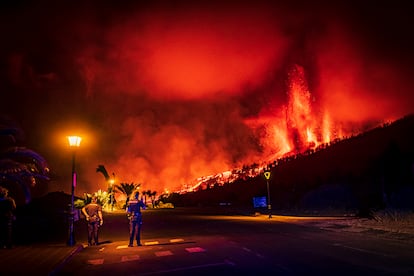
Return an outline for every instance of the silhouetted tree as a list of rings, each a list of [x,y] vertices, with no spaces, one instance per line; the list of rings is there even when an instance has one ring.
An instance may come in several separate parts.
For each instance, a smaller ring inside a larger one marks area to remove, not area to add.
[[[143,191],[144,198],[144,202],[146,202],[146,197],[147,195],[150,199],[153,207],[155,206],[155,197],[157,193],[156,191],[146,190],[148,191]]]
[[[98,165],[98,167],[96,169],[97,174],[98,172],[102,173],[102,174],[107,182],[110,180],[110,177],[104,165]]]
[[[22,143],[22,130],[12,122],[0,118],[0,185],[5,187],[9,190],[11,195],[15,198],[17,205],[22,203],[26,204],[30,202],[32,197],[32,189],[40,183],[46,184],[50,180],[49,175],[49,168],[45,159],[38,153],[18,144]]]
[[[135,190],[140,189],[138,188],[142,185],[140,184],[136,184],[132,182],[133,183],[120,183],[119,185],[115,185],[114,188],[114,189],[119,191],[120,192],[126,195],[126,203],[128,203],[130,197]]]

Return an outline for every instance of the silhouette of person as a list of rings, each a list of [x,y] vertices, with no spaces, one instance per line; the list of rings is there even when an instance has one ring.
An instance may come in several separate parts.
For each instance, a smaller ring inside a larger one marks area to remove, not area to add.
[[[98,245],[99,243],[98,235],[99,227],[103,225],[102,207],[99,203],[98,205],[98,200],[96,196],[93,196],[90,203],[83,207],[81,212],[85,215],[87,223],[88,233],[88,244],[89,246],[94,245]]]
[[[14,199],[8,196],[8,190],[0,185],[0,248],[12,248],[12,239],[13,221],[15,218],[14,213],[16,206]]]
[[[127,218],[128,216],[130,226],[129,247],[132,247],[134,239],[136,240],[137,246],[142,246],[140,237],[142,224],[142,217],[141,208],[146,210],[146,207],[143,201],[139,199],[139,193],[140,192],[136,191],[129,200],[127,206]]]

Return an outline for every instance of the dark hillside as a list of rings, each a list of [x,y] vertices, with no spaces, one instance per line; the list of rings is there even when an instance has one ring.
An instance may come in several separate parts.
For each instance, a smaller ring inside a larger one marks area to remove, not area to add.
[[[362,216],[370,210],[387,206],[391,204],[413,208],[410,204],[404,203],[396,199],[401,191],[412,191],[414,186],[413,168],[414,164],[414,116],[410,115],[394,122],[350,138],[339,141],[325,148],[312,153],[296,155],[283,162],[275,162],[269,166],[272,176],[270,180],[270,196],[273,209],[322,208],[338,208],[358,210]],[[263,196],[267,195],[266,182],[263,175],[245,180],[239,180],[223,186],[177,196],[175,203],[179,205],[215,205],[221,202],[228,202],[234,205],[250,207],[254,196]]]

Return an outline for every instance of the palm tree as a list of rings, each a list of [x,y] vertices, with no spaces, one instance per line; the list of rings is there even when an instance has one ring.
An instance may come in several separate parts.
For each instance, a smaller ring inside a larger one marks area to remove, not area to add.
[[[141,192],[143,199],[143,200],[146,205],[146,198],[147,192],[148,191],[144,190]]]
[[[133,183],[120,183],[119,185],[115,185],[114,188],[116,190],[117,190],[126,195],[126,205],[128,202],[130,197],[135,190],[140,189],[138,188],[142,185],[140,184],[136,184],[132,182]]]
[[[110,180],[110,177],[104,165],[98,165],[97,169],[96,167],[96,172],[98,172],[102,173],[104,177],[107,182]]]
[[[155,209],[155,197],[157,193],[156,191],[147,191],[149,192],[148,195],[150,196],[152,204],[152,205]]]
[[[113,186],[115,179],[115,175],[116,174],[112,173],[113,178],[111,179],[104,165],[98,165],[97,169],[96,167],[96,172],[98,172],[102,173],[104,177],[107,184],[108,200],[108,202],[104,203],[112,206],[111,207],[112,209],[115,203],[115,199],[114,192],[115,188]],[[112,183],[111,181],[112,179]]]
[[[144,203],[146,203],[147,196],[149,197],[151,201],[153,206],[154,206],[155,201],[155,197],[157,193],[156,191],[146,190],[147,191],[143,191],[142,194],[144,198]]]
[[[19,145],[22,141],[22,131],[20,128],[16,127],[14,123],[0,119],[0,185],[8,189],[18,205],[21,204],[26,204],[31,201],[33,189],[41,184],[45,184],[50,180],[49,175],[49,168],[45,159],[38,153],[25,147]]]

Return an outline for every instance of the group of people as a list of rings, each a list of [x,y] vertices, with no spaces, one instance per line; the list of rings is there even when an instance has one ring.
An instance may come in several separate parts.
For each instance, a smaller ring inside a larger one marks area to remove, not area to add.
[[[13,227],[13,222],[15,219],[16,204],[13,198],[9,196],[9,190],[1,186],[0,187],[0,248],[11,248],[13,243],[12,231]],[[134,241],[135,240],[137,246],[141,246],[141,236],[142,216],[141,209],[147,209],[143,201],[139,199],[139,192],[135,191],[132,195],[127,203],[126,210],[127,217],[129,221],[129,247],[133,247]],[[99,244],[98,231],[99,233],[99,227],[103,225],[102,206],[99,204],[97,196],[93,196],[90,203],[84,206],[81,210],[87,221],[88,241],[88,245],[90,246]]]
[[[134,241],[135,240],[137,246],[142,246],[140,236],[141,236],[142,216],[141,209],[147,209],[143,201],[139,199],[139,192],[135,191],[132,195],[127,203],[126,210],[127,217],[129,221],[129,247],[133,247]],[[98,202],[98,198],[95,196],[93,196],[91,202],[82,208],[82,212],[85,217],[87,222],[88,236],[88,245],[90,246],[99,244],[98,234],[99,228],[103,223],[102,206]]]

